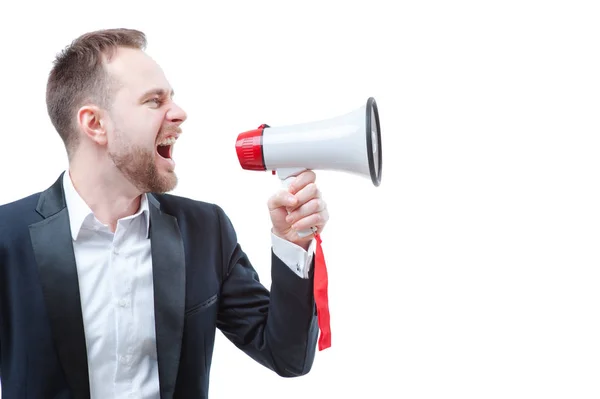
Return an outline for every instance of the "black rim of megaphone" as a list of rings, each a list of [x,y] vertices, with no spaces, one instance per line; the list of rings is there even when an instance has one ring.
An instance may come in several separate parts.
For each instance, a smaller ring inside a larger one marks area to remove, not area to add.
[[[374,98],[370,97],[367,102],[366,111],[366,139],[367,143],[369,168],[372,182],[375,186],[379,186],[381,182],[382,162],[382,154],[381,131],[378,109],[377,104]],[[372,123],[376,124],[378,158],[378,163],[376,166],[373,153],[372,132]],[[372,120],[371,115],[375,115],[375,121]]]

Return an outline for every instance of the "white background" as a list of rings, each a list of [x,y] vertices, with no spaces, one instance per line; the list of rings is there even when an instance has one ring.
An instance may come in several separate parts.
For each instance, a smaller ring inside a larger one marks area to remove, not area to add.
[[[319,183],[332,215],[323,237],[329,272],[333,347],[317,354],[312,373],[299,379],[282,379],[255,363],[218,334],[210,389],[212,398],[391,398],[598,398],[600,394],[600,252],[599,127],[600,83],[600,15],[593,1],[337,1],[158,2],[113,0],[94,3],[68,1],[7,3],[0,14],[0,106],[2,143],[0,204],[12,201],[50,186],[66,166],[65,151],[46,114],[44,95],[46,78],[55,54],[82,32],[109,27],[133,27],[148,33],[148,52],[164,67],[179,101],[190,115],[175,153],[181,182],[175,193],[220,204],[228,212],[264,283],[269,285],[269,223],[265,200],[280,186],[276,176],[240,170],[233,145],[237,134],[266,122],[272,126],[306,122],[341,114],[359,107],[372,95],[378,102],[383,130],[383,182],[377,189],[364,177],[318,170]]]

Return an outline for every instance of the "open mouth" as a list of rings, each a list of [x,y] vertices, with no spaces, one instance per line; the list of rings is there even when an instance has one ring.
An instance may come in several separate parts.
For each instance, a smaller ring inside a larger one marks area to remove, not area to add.
[[[172,159],[173,151],[173,147],[177,139],[174,137],[170,137],[165,139],[164,139],[158,143],[157,148],[156,150],[159,156],[163,158],[168,160]]]
[[[168,144],[170,145],[161,145],[157,146],[157,153],[163,158],[167,159],[171,159],[172,155],[172,145]]]

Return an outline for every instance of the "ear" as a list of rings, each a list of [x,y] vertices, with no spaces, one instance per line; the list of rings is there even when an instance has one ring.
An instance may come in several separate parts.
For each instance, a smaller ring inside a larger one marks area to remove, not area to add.
[[[88,105],[80,108],[77,115],[77,121],[80,128],[86,136],[99,145],[106,145],[107,141],[106,129],[106,125],[103,121],[102,117],[103,115],[102,111],[98,106]]]

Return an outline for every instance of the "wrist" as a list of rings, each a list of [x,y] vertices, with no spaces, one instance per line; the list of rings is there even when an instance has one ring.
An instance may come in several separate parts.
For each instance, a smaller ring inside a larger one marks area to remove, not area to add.
[[[310,247],[311,242],[314,237],[312,235],[302,238],[301,239],[294,230],[290,229],[285,233],[280,232],[274,228],[272,228],[271,231],[272,234],[280,239],[284,240],[303,249],[304,251],[308,251]]]

